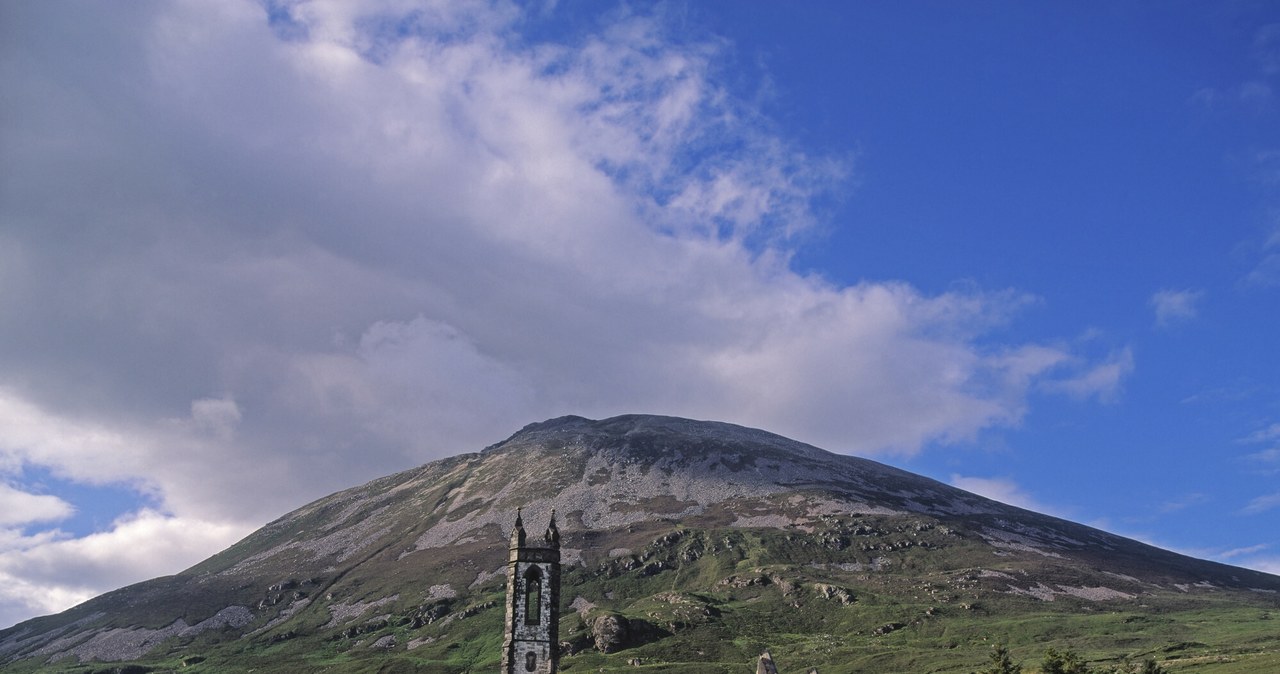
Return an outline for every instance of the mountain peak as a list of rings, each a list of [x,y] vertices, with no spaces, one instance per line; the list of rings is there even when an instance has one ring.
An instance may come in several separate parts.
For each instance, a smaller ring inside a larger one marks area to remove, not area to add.
[[[485,452],[524,449],[535,447],[562,449],[572,447],[594,451],[622,452],[634,460],[657,459],[675,452],[683,456],[711,451],[740,451],[749,456],[769,455],[776,459],[827,460],[837,456],[825,451],[766,431],[723,422],[695,420],[670,416],[642,414],[626,414],[599,420],[593,420],[578,416],[565,416],[527,425],[507,439],[487,448]]]
[[[599,420],[595,420],[575,415],[568,415],[528,424],[506,440],[490,447],[498,447],[508,443],[558,436],[614,436],[619,437],[637,434],[699,436],[770,438],[795,443],[780,436],[760,430],[723,422],[711,421],[701,421],[678,417],[648,414],[625,414]]]

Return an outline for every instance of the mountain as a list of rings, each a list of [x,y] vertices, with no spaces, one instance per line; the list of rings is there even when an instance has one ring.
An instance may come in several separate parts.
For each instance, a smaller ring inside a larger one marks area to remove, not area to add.
[[[0,661],[8,671],[484,672],[497,671],[504,616],[504,565],[508,535],[518,506],[535,532],[557,510],[563,545],[563,671],[748,672],[766,647],[786,671],[967,672],[983,664],[992,643],[1006,641],[1020,658],[1037,659],[1047,645],[1076,650],[1096,662],[1153,656],[1175,671],[1183,664],[1204,672],[1280,671],[1274,613],[1280,606],[1280,577],[1187,557],[1074,523],[1012,507],[873,461],[830,453],[774,434],[729,424],[633,415],[597,421],[569,416],[531,425],[481,452],[447,458],[322,498],[272,522],[228,549],[181,573],[110,592],[59,614],[29,620],[0,633]]]

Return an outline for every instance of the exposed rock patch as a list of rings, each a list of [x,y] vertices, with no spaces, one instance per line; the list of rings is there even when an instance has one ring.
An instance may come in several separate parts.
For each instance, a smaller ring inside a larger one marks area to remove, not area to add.
[[[1062,585],[1058,585],[1056,590],[1038,581],[1035,586],[1023,589],[1012,585],[1008,585],[1011,593],[1030,596],[1043,601],[1053,601],[1058,596],[1073,596],[1090,601],[1102,601],[1122,599],[1133,599],[1135,595],[1104,587],[1077,587]]]
[[[118,628],[94,631],[90,637],[77,645],[63,650],[61,640],[54,642],[37,652],[38,655],[51,655],[50,663],[73,657],[78,661],[99,660],[106,662],[114,662],[137,659],[165,640],[175,637],[192,637],[205,631],[230,627],[242,627],[253,621],[255,615],[245,606],[229,606],[207,619],[192,626],[180,619],[165,628],[155,630],[143,628]]]
[[[336,603],[327,607],[332,619],[320,628],[322,629],[333,628],[357,618],[369,610],[399,600],[399,593],[373,601],[349,603]]]

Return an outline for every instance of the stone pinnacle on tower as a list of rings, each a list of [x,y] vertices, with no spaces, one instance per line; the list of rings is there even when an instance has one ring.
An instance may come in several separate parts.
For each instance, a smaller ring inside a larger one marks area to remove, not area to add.
[[[551,515],[548,527],[545,533],[544,538],[548,547],[560,548],[560,537],[555,518],[556,511],[552,507]]]

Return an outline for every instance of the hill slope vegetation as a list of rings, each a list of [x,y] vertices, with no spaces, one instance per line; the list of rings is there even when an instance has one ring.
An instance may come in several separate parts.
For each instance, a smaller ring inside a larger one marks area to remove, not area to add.
[[[1006,505],[875,462],[831,453],[769,433],[727,424],[635,415],[596,421],[571,416],[531,425],[484,451],[444,459],[320,499],[263,527],[242,541],[185,572],[110,592],[60,614],[37,618],[0,632],[0,662],[10,671],[187,671],[496,672],[502,632],[506,539],[517,506],[535,531],[556,508],[563,534],[563,671],[749,672],[758,653],[769,647],[785,671],[860,672],[968,672],[983,666],[992,643],[1003,642],[1031,665],[1049,646],[1076,651],[1097,664],[1153,656],[1170,671],[1231,672],[1280,671],[1280,649],[1272,616],[1280,607],[1280,577],[1178,555],[1091,528]]]

